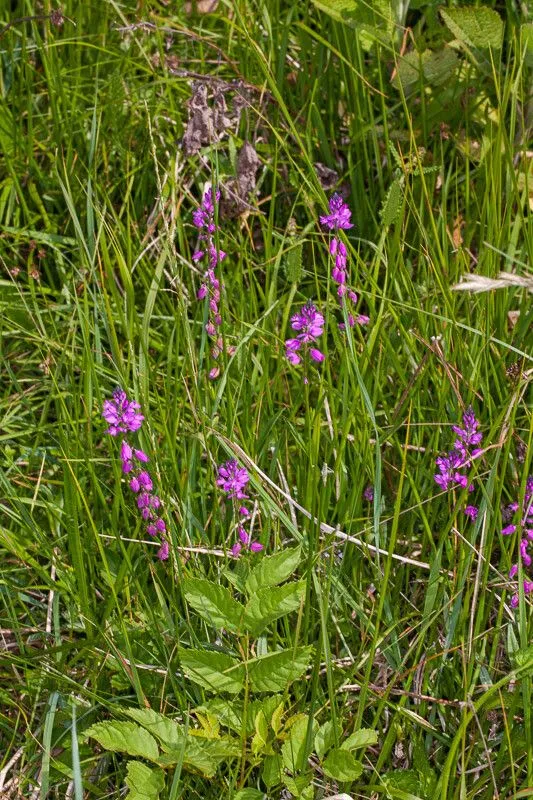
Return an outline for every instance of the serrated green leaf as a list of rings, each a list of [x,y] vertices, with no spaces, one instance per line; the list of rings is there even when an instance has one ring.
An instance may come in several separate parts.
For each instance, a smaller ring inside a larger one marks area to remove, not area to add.
[[[295,650],[290,649],[268,654],[249,661],[247,666],[249,678],[254,691],[275,692],[282,691],[290,684],[301,676],[307,668],[311,659],[313,650],[312,646],[299,647]]]
[[[433,86],[441,86],[448,82],[459,64],[459,60],[454,50],[449,47],[445,47],[440,50],[435,51],[427,50],[423,53],[422,66],[424,76],[427,82]]]
[[[133,719],[163,743],[170,745],[180,745],[184,740],[185,734],[183,728],[175,721],[151,709],[125,708],[124,713]]]
[[[191,650],[180,650],[180,660],[184,673],[189,679],[203,687],[217,692],[221,691],[236,694],[244,688],[244,667],[241,662],[227,654],[215,651],[189,649]]]
[[[375,730],[367,729],[361,729],[351,734],[342,744],[340,749],[345,750],[351,750],[376,744],[378,740],[378,735]]]
[[[158,800],[160,793],[165,787],[165,777],[162,770],[155,768],[151,768],[139,761],[129,761],[127,765],[127,776],[125,782],[130,791],[127,796],[127,800]]]
[[[301,547],[298,547],[290,549],[286,549],[269,556],[263,557],[254,569],[250,573],[246,581],[246,590],[250,595],[260,589],[278,585],[288,579],[298,567],[301,557]]]
[[[246,627],[253,635],[257,636],[272,622],[295,610],[300,606],[305,590],[305,581],[284,584],[283,586],[258,590],[247,603],[245,610],[244,622]]]
[[[244,612],[243,605],[234,599],[228,589],[205,579],[188,578],[182,581],[183,591],[188,603],[210,624],[216,628],[225,628],[233,632],[239,632]]]
[[[362,773],[363,769],[362,764],[356,760],[352,753],[347,750],[335,749],[330,752],[323,763],[322,768],[325,774],[332,779],[344,782],[353,781],[358,779]]]
[[[320,759],[323,759],[328,750],[335,745],[335,739],[339,740],[341,736],[342,732],[341,728],[339,724],[335,724],[332,720],[329,720],[320,726],[315,736],[315,752]]]
[[[112,752],[122,752],[132,756],[141,756],[153,761],[158,758],[159,752],[156,740],[149,732],[132,722],[107,721],[94,724],[84,733],[88,737],[93,738],[105,749]]]
[[[240,745],[238,741],[227,738],[213,739],[206,739],[189,735],[184,750],[170,750],[159,757],[158,762],[161,766],[173,766],[182,762],[185,768],[199,771],[207,777],[213,777],[218,767],[222,762],[226,763],[228,759],[236,757],[240,754]]]
[[[491,47],[495,49],[501,48],[503,40],[503,22],[500,16],[496,11],[485,6],[440,9],[440,13],[446,25],[457,39],[472,47],[481,49]]]
[[[245,788],[236,793],[233,800],[263,800],[265,795],[260,790],[253,788]]]
[[[400,178],[393,181],[389,189],[381,209],[381,222],[384,227],[388,227],[396,221],[401,210],[403,201],[402,187],[403,179]]]

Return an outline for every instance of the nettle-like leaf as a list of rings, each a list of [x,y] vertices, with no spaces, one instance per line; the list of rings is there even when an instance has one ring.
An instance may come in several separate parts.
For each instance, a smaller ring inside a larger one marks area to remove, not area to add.
[[[130,791],[127,796],[127,800],[158,800],[161,792],[165,787],[165,778],[164,773],[161,769],[149,767],[143,763],[138,761],[129,761],[127,765],[127,777],[125,782]]]
[[[188,603],[210,624],[216,628],[224,628],[235,633],[240,631],[244,612],[244,608],[241,603],[234,599],[228,589],[205,579],[189,578],[182,581],[183,591]]]
[[[209,650],[180,650],[180,661],[185,675],[191,680],[204,688],[219,692],[225,692],[236,694],[244,688],[244,666],[241,662],[227,654]]]
[[[440,13],[446,25],[458,40],[472,47],[481,49],[490,47],[496,49],[501,48],[503,41],[503,22],[499,14],[494,10],[484,6],[464,7],[440,9]]]
[[[269,556],[263,557],[257,565],[250,573],[247,578],[245,586],[248,593],[252,594],[258,590],[278,585],[282,583],[290,577],[297,568],[301,559],[301,547],[297,547],[290,549],[286,549]]]
[[[272,622],[295,610],[300,606],[305,590],[305,581],[287,583],[280,587],[261,589],[256,592],[248,602],[246,606],[244,620],[245,626],[253,635],[257,636]]]
[[[253,788],[244,788],[237,792],[233,799],[234,800],[263,800],[265,796],[263,792],[257,789]]]
[[[107,721],[94,724],[85,732],[86,736],[95,739],[104,749],[114,752],[121,752],[133,756],[141,756],[153,761],[157,761],[159,750],[156,740],[149,732],[132,722]]]
[[[335,780],[346,782],[357,780],[361,776],[363,769],[362,764],[356,760],[352,753],[347,750],[335,749],[330,751],[322,765],[322,769],[327,776]]]
[[[275,692],[282,691],[305,672],[310,662],[313,650],[311,645],[294,649],[282,650],[259,657],[248,662],[247,667],[249,677],[253,690],[263,692]]]
[[[185,736],[183,727],[173,720],[151,709],[128,708],[124,709],[124,713],[133,719],[155,737],[164,745],[179,746],[183,743]]]
[[[182,763],[185,768],[195,770],[208,777],[213,777],[219,765],[239,755],[241,751],[240,741],[228,737],[216,739],[205,739],[188,735],[184,749],[171,749],[159,757],[158,762],[161,766],[167,767]]]
[[[396,89],[401,85],[405,94],[409,94],[418,88],[421,81],[432,86],[438,87],[448,82],[459,64],[459,58],[450,46],[437,51],[427,50],[422,53],[413,50],[400,57],[398,61],[398,67],[392,82]]]

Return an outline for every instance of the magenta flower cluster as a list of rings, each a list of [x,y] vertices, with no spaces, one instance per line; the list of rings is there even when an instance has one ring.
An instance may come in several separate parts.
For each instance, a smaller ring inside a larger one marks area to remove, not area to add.
[[[249,481],[249,475],[246,469],[240,466],[236,459],[230,459],[219,466],[216,483],[233,503],[234,513],[238,521],[236,525],[237,539],[231,549],[232,555],[237,558],[243,549],[248,549],[252,552],[258,552],[263,549],[263,545],[253,540],[251,534],[246,530],[245,525],[250,518],[250,512],[247,506],[243,501],[249,500],[248,495],[244,492]]]
[[[519,548],[520,556],[522,563],[525,567],[530,567],[533,561],[532,557],[528,551],[533,542],[533,475],[527,478],[523,505],[521,509],[519,503],[515,501],[507,505],[503,510],[502,515],[505,525],[501,532],[505,536],[514,534],[519,524],[523,532]],[[533,592],[533,581],[523,580],[524,593],[529,594]],[[511,568],[509,576],[512,580],[518,573],[518,563],[514,563]],[[519,594],[515,593],[511,599],[511,606],[517,608],[519,601]],[[520,510],[520,518],[517,523],[512,521],[515,516]]]
[[[448,454],[438,456],[436,460],[438,471],[434,476],[435,481],[443,491],[447,491],[454,488],[468,488],[469,491],[473,491],[474,487],[470,482],[466,473],[469,469],[472,461],[481,451],[478,446],[482,441],[482,433],[478,430],[479,424],[473,410],[470,406],[463,414],[463,426],[451,426],[457,436],[452,449]],[[478,513],[478,508],[474,505],[470,504],[465,507],[464,512],[471,520],[476,520]]]
[[[298,336],[285,340],[286,358],[293,365],[299,365],[307,355],[314,361],[318,363],[324,361],[325,356],[316,346],[318,337],[322,335],[324,324],[324,317],[310,301],[291,317],[291,326]],[[307,376],[303,379],[307,383]]]
[[[217,360],[223,348],[223,344],[219,329],[222,323],[222,318],[220,313],[221,285],[220,279],[216,274],[216,269],[227,254],[216,246],[216,234],[218,227],[215,222],[216,212],[216,207],[220,199],[220,190],[209,189],[205,192],[200,207],[193,212],[193,222],[199,233],[199,242],[201,246],[194,252],[192,257],[195,262],[201,261],[207,257],[207,267],[203,281],[197,294],[199,301],[208,298],[209,315],[206,327],[206,332],[215,342],[211,350],[212,359]],[[221,369],[215,365],[208,374],[211,379],[218,378]]]
[[[329,214],[320,216],[320,223],[333,232],[329,247],[329,251],[334,261],[332,272],[332,280],[338,284],[337,294],[342,308],[346,307],[346,316],[349,326],[353,328],[356,324],[365,325],[370,321],[368,316],[355,313],[355,308],[358,302],[358,296],[348,283],[348,258],[347,249],[344,243],[338,236],[338,231],[352,229],[351,216],[351,211],[340,195],[336,193],[329,199]],[[345,323],[343,322],[338,325],[341,330],[345,330]]]
[[[166,560],[169,555],[169,545],[166,536],[166,524],[160,513],[161,501],[154,489],[152,477],[144,465],[149,462],[149,456],[141,449],[132,447],[126,436],[139,430],[145,417],[140,412],[139,404],[128,399],[126,392],[119,387],[114,391],[112,399],[104,401],[102,415],[109,426],[106,432],[113,437],[122,435],[120,446],[120,455],[123,474],[127,475],[130,490],[136,495],[136,504],[142,518],[146,525],[146,531],[150,536],[161,538],[161,545],[157,553],[159,560]]]

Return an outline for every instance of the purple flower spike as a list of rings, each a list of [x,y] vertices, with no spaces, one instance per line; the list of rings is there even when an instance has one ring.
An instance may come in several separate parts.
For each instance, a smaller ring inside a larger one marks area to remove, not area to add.
[[[141,462],[146,463],[149,461],[149,457],[147,455],[144,451],[139,449],[134,449],[133,453],[136,459]]]
[[[247,470],[239,466],[238,462],[234,459],[230,459],[218,467],[218,478],[216,482],[219,487],[227,494],[230,499],[246,499],[247,497],[243,490],[249,481],[249,476]]]
[[[167,540],[164,540],[161,545],[160,549],[158,551],[157,556],[159,560],[164,561],[168,559],[169,555],[169,544]]]
[[[304,342],[314,341],[316,337],[323,334],[324,318],[312,303],[308,303],[302,307],[300,312],[294,315],[291,319],[291,326],[293,330],[302,331],[298,338]]]
[[[329,199],[329,215],[324,215],[320,216],[320,220],[321,224],[329,228],[330,230],[349,229],[353,227],[351,220],[351,211],[341,196],[337,192]]]
[[[140,405],[133,401],[128,400],[126,393],[122,389],[118,388],[113,392],[113,400],[104,400],[102,415],[110,427],[105,431],[112,436],[116,436],[120,433],[134,432],[140,428],[144,419],[143,415],[139,413]]]
[[[259,552],[263,550],[263,545],[258,542],[252,542],[250,546],[250,551],[253,552]]]
[[[468,505],[464,510],[465,515],[469,517],[472,521],[476,521],[479,511],[479,510],[476,506],[472,505]]]
[[[512,524],[505,526],[501,531],[501,534],[505,536],[510,535],[512,535],[516,530],[516,525]]]
[[[363,494],[364,499],[368,501],[369,502],[373,502],[374,498],[374,489],[372,485],[369,485],[364,489]]]

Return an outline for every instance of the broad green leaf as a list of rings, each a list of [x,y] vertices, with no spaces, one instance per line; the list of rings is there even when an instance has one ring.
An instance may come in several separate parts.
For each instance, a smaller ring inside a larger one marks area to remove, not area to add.
[[[284,650],[262,656],[248,662],[248,673],[252,688],[256,691],[275,692],[282,691],[291,683],[301,676],[307,668],[311,659],[313,648],[309,646],[292,649]]]
[[[158,758],[158,763],[162,766],[172,766],[183,761],[184,768],[197,770],[207,777],[212,777],[221,763],[226,764],[228,760],[240,755],[241,749],[240,742],[231,738],[205,739],[188,735],[185,750],[171,750]]]
[[[173,720],[151,709],[130,708],[124,709],[124,713],[133,719],[163,743],[170,745],[179,745],[183,742],[185,735],[182,726]]]
[[[270,556],[263,557],[257,565],[248,576],[246,583],[246,589],[249,594],[253,594],[256,590],[278,585],[289,578],[299,565],[301,557],[301,547],[283,550]]]
[[[305,590],[305,581],[287,583],[280,587],[261,589],[256,592],[248,602],[245,609],[244,623],[253,635],[257,636],[272,622],[295,610],[300,606]]]
[[[336,732],[338,741],[343,733],[339,724],[335,725],[332,720],[328,720],[327,722],[320,726],[315,736],[315,751],[318,757],[322,759],[330,748],[334,746],[335,742],[335,734]]]
[[[184,673],[189,679],[203,687],[217,692],[222,691],[235,694],[241,691],[244,686],[244,668],[241,662],[225,653],[207,650],[179,650],[181,664]]]
[[[292,725],[288,739],[283,743],[282,750],[282,755],[284,766],[292,773],[302,772],[305,768],[307,764],[307,758],[309,754],[306,748],[306,744],[309,725],[311,723],[311,748],[313,742],[314,734],[318,728],[318,723],[314,720],[309,721],[309,715],[300,715],[296,722]]]
[[[352,753],[346,750],[338,749],[330,751],[322,765],[322,769],[327,776],[335,780],[346,782],[357,780],[362,773],[363,769],[362,764],[356,760]]]
[[[130,791],[127,796],[127,800],[158,800],[160,793],[165,787],[165,778],[163,770],[151,768],[139,761],[129,761],[127,765],[127,776],[125,782]]]
[[[244,609],[242,605],[234,599],[228,589],[204,579],[189,578],[182,581],[183,591],[188,603],[210,624],[216,628],[225,628],[233,632],[239,632]]]
[[[239,734],[242,732],[242,726],[243,708],[242,703],[233,700],[229,701],[218,698],[202,706],[197,709],[215,715],[221,725],[230,729]],[[250,726],[250,716],[248,715],[247,719],[251,734],[254,728]]]
[[[376,744],[378,740],[378,735],[375,730],[367,729],[361,729],[351,734],[342,744],[340,749],[345,750],[352,750],[363,747],[371,746]]]
[[[268,756],[264,759],[262,773],[262,779],[268,789],[279,784],[281,780],[282,762],[280,753],[276,753],[275,755]]]
[[[358,4],[357,0],[313,0],[314,5],[320,10],[326,13],[337,21],[354,24],[358,8]]]
[[[481,49],[491,47],[495,49],[501,48],[503,40],[503,22],[500,16],[496,11],[485,6],[449,8],[445,10],[441,8],[440,13],[446,25],[457,39],[472,47]]]
[[[257,789],[253,788],[244,788],[238,792],[234,795],[233,800],[263,800],[265,796],[264,793]]]
[[[114,752],[122,752],[132,756],[141,756],[153,761],[157,760],[159,753],[157,743],[153,736],[145,730],[133,722],[108,721],[94,724],[86,731],[85,735],[95,739],[104,749]]]
[[[423,55],[422,65],[424,76],[427,82],[433,86],[441,86],[447,83],[459,64],[459,60],[454,50],[448,46],[436,51],[426,50]]]

